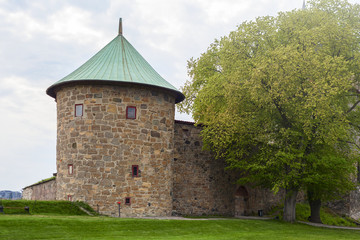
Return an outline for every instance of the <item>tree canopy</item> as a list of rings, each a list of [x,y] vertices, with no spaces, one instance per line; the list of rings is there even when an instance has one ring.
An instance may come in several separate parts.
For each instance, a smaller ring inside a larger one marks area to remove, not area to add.
[[[318,199],[334,196],[334,192],[351,189],[355,185],[349,180],[355,169],[354,165],[356,138],[359,134],[360,117],[357,107],[360,102],[359,74],[360,68],[360,7],[356,4],[351,4],[344,0],[315,0],[308,3],[307,9],[279,13],[276,17],[266,16],[240,24],[237,30],[211,44],[207,51],[198,58],[187,61],[190,79],[183,88],[186,99],[180,106],[181,111],[192,113],[195,122],[203,124],[204,128],[202,134],[205,145],[215,153],[217,158],[226,160],[230,168],[240,170],[239,183],[252,183],[271,188],[275,191],[281,188],[287,191],[284,220],[293,221],[295,217],[294,203],[297,192],[302,189],[312,189]]]

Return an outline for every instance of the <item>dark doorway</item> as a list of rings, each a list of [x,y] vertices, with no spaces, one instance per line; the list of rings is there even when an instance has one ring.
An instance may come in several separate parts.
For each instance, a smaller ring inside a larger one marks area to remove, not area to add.
[[[240,186],[237,190],[235,194],[235,216],[245,216],[248,214],[249,210],[249,195],[247,190],[244,186]]]

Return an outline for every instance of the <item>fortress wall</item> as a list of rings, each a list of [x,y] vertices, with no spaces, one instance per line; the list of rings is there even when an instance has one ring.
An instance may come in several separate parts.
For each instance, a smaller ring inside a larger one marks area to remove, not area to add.
[[[358,186],[355,190],[350,192],[350,209],[348,214],[347,212],[347,215],[354,219],[360,219],[360,187]]]
[[[52,180],[29,186],[23,189],[22,198],[22,199],[27,200],[56,200],[56,179],[52,179]]]
[[[236,186],[232,182],[234,179],[228,173],[224,171],[224,162],[215,160],[212,156],[210,152],[202,150],[203,144],[200,135],[201,127],[196,127],[192,124],[183,123],[178,120],[175,125],[173,172],[174,176],[173,199],[173,215],[213,215],[217,214],[226,215],[233,215],[234,209],[234,194],[236,190]]]
[[[173,157],[174,96],[155,88],[137,86],[133,87],[98,85],[76,85],[57,89],[57,117],[58,121],[57,132],[57,192],[56,199],[61,200],[78,200],[86,202],[103,214],[118,216],[118,210],[117,201],[121,202],[121,217],[148,216],[167,216],[171,214],[172,200],[171,161]],[[129,105],[136,107],[136,119],[126,119],[126,109]],[[83,117],[75,117],[75,104],[83,104]],[[138,165],[139,176],[134,177],[132,171],[132,165]],[[69,174],[68,164],[73,164],[73,175]],[[125,204],[125,198],[130,198],[130,204]]]
[[[323,203],[325,205],[338,214],[348,216],[354,219],[359,219],[360,217],[360,200],[359,202],[360,196],[360,187],[356,187],[356,189],[347,194],[343,195],[340,199],[337,199]]]
[[[187,122],[175,121],[174,142],[175,146],[174,149],[173,172],[174,176],[173,199],[173,215],[228,215],[233,216],[250,215],[254,215],[258,214],[258,210],[263,210],[265,215],[273,206],[278,205],[282,200],[284,196],[282,191],[275,195],[271,190],[249,186],[251,185],[241,186],[235,183],[239,175],[232,171],[224,171],[225,165],[224,161],[214,159],[210,152],[203,150],[203,144],[200,134],[201,128]]]

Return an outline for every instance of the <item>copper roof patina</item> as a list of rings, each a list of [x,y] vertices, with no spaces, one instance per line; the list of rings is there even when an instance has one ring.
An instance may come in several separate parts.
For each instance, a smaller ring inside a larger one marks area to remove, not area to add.
[[[55,83],[47,89],[46,93],[50,96],[55,98],[56,96],[55,88],[70,83],[82,81],[90,81],[103,82],[109,84],[137,84],[157,87],[168,90],[176,95],[176,103],[181,102],[184,98],[183,94],[158,74],[151,66],[137,51],[126,39],[122,34],[122,23],[120,18],[119,31],[119,35],[117,36],[96,54],[81,66],[77,69],[62,79]]]

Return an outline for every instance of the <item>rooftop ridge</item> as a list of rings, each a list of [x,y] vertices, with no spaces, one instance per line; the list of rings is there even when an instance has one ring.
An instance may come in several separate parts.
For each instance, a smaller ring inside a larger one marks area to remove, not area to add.
[[[181,102],[185,97],[181,92],[159,75],[153,68],[141,55],[127,40],[122,34],[122,17],[119,20],[119,34],[111,41],[92,57],[78,68],[66,76],[49,87],[46,92],[50,96],[56,98],[56,88],[65,84],[81,81],[93,81],[102,82],[105,84],[138,84],[147,85],[169,90],[169,91],[174,93],[176,97],[176,103]]]

